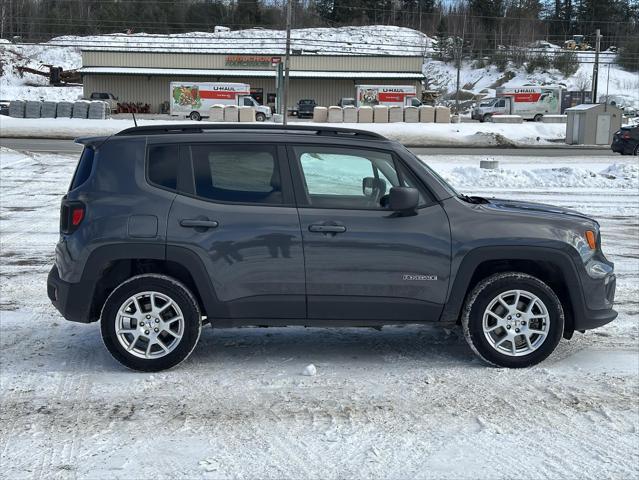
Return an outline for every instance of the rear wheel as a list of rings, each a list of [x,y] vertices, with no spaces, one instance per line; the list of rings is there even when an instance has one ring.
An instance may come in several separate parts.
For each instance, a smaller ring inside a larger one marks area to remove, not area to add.
[[[477,355],[485,361],[496,366],[514,368],[521,368],[535,365],[549,356],[554,350],[562,337],[564,326],[564,315],[561,302],[550,287],[540,280],[524,273],[508,272],[493,275],[480,282],[472,291],[467,299],[462,316],[462,324],[466,340]]]
[[[201,316],[198,305],[190,291],[181,283],[167,276],[148,274],[134,277],[120,284],[106,300],[101,316],[101,332],[105,345],[114,358],[127,367],[138,371],[157,371],[171,368],[186,359],[194,348],[199,338],[201,327]]]
[[[639,156],[639,144],[636,146],[635,146],[633,154],[635,156]]]
[[[543,116],[542,114],[538,114],[534,116],[534,121],[537,122],[541,122],[543,118]]]
[[[189,118],[194,121],[199,121],[201,120],[201,116],[198,111],[194,111],[190,113]]]

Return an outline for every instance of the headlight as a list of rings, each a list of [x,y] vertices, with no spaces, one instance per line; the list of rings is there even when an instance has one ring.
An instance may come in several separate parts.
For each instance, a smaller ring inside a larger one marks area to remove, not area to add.
[[[571,241],[572,246],[577,250],[583,262],[585,263],[591,258],[595,251],[596,247],[596,232],[591,230],[587,230],[582,234],[576,233],[578,232],[573,232],[572,236]]]

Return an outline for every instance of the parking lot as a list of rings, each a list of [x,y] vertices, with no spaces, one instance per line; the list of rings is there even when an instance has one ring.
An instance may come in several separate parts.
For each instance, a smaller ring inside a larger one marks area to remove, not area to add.
[[[580,210],[601,221],[604,252],[616,263],[618,319],[606,327],[564,341],[549,359],[533,369],[510,370],[485,367],[474,357],[459,330],[424,326],[391,327],[378,330],[298,328],[203,330],[202,339],[190,359],[174,370],[157,374],[132,373],[114,362],[102,344],[98,326],[67,323],[48,302],[45,283],[58,233],[58,207],[76,165],[77,155],[24,152],[1,149],[0,348],[1,369],[0,458],[4,478],[195,478],[342,478],[346,477],[441,478],[630,478],[636,476],[639,459],[639,171],[638,158],[580,153],[558,157],[489,155],[500,162],[500,171],[479,171],[479,156],[463,153],[422,153],[422,158],[465,193],[544,202]],[[302,376],[303,367],[311,363],[317,367],[317,376]]]

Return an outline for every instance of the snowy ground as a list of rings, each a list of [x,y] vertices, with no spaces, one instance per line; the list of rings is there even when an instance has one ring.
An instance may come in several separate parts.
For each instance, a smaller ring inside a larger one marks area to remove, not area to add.
[[[593,478],[636,478],[639,474],[639,289],[639,167],[636,157],[508,158],[495,156],[504,170],[489,173],[472,170],[479,158],[459,156],[431,156],[427,161],[466,193],[544,201],[582,210],[601,220],[604,248],[618,271],[618,319],[610,325],[563,342],[549,360],[535,368],[516,371],[486,367],[475,359],[457,329],[447,331],[426,327],[386,328],[382,330],[304,328],[204,330],[198,347],[188,361],[173,371],[151,375],[128,372],[114,362],[101,344],[98,326],[65,322],[46,298],[45,282],[57,237],[59,201],[75,168],[76,157],[17,153],[4,149],[0,151],[0,257],[0,462],[4,478],[421,478]],[[309,362],[317,365],[317,376],[300,375]]]
[[[541,145],[556,144],[565,138],[566,124],[549,124],[534,122],[527,122],[520,124],[466,123],[452,124],[412,124],[400,123],[378,124],[358,124],[343,123],[337,124],[324,124],[296,121],[295,125],[309,124],[345,128],[354,128],[376,132],[407,145],[416,146],[473,146],[480,147],[504,145]],[[117,119],[95,120],[73,119],[22,119],[0,116],[0,130],[5,137],[38,138],[55,138],[70,139],[80,136],[109,135],[134,126],[132,119]],[[140,120],[137,125],[157,125],[193,122],[174,119],[166,120]]]

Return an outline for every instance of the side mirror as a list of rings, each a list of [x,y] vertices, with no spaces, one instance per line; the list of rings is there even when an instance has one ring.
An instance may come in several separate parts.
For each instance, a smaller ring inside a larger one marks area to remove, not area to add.
[[[390,189],[389,202],[389,208],[394,211],[399,212],[410,212],[417,209],[419,202],[419,193],[417,189],[410,187],[394,187]]]

